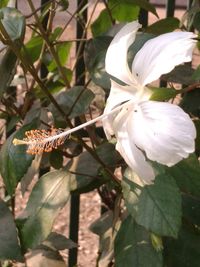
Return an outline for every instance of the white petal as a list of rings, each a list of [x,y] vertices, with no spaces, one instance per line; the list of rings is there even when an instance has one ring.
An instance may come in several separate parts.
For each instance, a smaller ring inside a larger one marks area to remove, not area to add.
[[[111,87],[110,94],[107,100],[106,106],[104,110],[104,114],[107,114],[116,107],[122,103],[130,100],[136,98],[137,89],[134,88],[129,86],[122,86],[115,82],[116,81],[111,80]],[[102,120],[104,130],[108,140],[109,139],[110,139],[113,134],[114,136],[114,132],[112,128],[113,121],[116,115],[117,114],[113,114]]]
[[[116,35],[108,48],[105,61],[105,68],[107,72],[111,75],[128,84],[134,84],[136,81],[135,77],[132,75],[129,69],[127,62],[127,53],[129,46],[133,43],[135,39],[136,33],[141,26],[137,21],[135,21],[125,25]]]
[[[144,151],[149,159],[160,163],[168,166],[172,166],[184,158],[188,157],[189,153],[194,152],[195,145],[194,140],[196,136],[196,132],[195,127],[192,121],[188,115],[179,107],[175,105],[169,103],[165,103],[153,101],[147,101],[139,103],[132,111],[129,116],[133,118],[128,120],[128,129],[129,135],[131,134],[134,141],[137,147]]]
[[[118,115],[114,122],[114,128],[116,135],[117,139],[117,143],[116,148],[124,159],[130,168],[134,170],[141,180],[146,184],[151,184],[155,177],[154,171],[152,167],[146,160],[142,152],[138,149],[134,143],[134,140],[132,136],[128,131],[128,122],[130,118],[129,114],[127,114],[126,110],[122,110]]]
[[[191,39],[197,37],[196,35],[190,32],[173,32],[169,33],[163,34],[146,42],[136,55],[133,61],[132,67],[132,71],[137,77],[141,85],[143,86],[156,80],[163,74],[170,72],[175,66],[192,60],[192,52],[197,41]]]

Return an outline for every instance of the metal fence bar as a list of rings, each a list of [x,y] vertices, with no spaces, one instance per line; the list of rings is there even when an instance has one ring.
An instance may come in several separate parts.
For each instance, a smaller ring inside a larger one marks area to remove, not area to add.
[[[80,195],[72,195],[71,197],[70,210],[70,218],[69,235],[70,239],[77,243],[78,243],[79,222],[80,204]],[[80,42],[77,42],[76,51],[78,54],[78,61],[77,61],[75,73],[76,85],[85,85],[85,67],[83,55],[84,51],[84,44]],[[87,9],[84,9],[81,15],[81,20],[81,24],[80,24],[77,20],[76,31],[76,35],[77,39],[81,39],[86,37],[86,34],[82,25],[80,25],[83,24],[86,24],[87,18]],[[78,248],[74,248],[70,250],[69,251],[68,266],[71,267],[76,266],[77,262],[78,254]],[[77,6],[79,10],[80,12],[87,3],[87,0],[77,0]]]

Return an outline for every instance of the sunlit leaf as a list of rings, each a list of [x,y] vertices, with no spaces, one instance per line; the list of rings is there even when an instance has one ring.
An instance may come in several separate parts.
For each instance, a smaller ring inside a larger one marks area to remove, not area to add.
[[[61,66],[64,66],[67,61],[70,52],[71,46],[72,43],[70,42],[66,42],[56,45],[56,51],[58,58],[59,61]],[[58,68],[57,63],[54,58],[53,60],[49,62],[48,69],[51,72],[55,70],[57,68]]]
[[[23,41],[24,36],[25,32],[25,19],[21,12],[14,8],[7,7],[0,9],[0,19],[3,25],[9,36],[13,41],[17,41],[19,40]]]
[[[69,198],[69,186],[70,174],[65,171],[60,170],[50,172],[41,177],[33,189],[29,198],[25,211],[26,221],[22,224],[20,228],[20,232],[21,242],[24,249],[32,248],[36,246],[46,239],[50,232],[55,218],[60,210],[67,202]]]
[[[172,88],[162,88],[150,87],[150,89],[152,92],[151,98],[149,99],[156,101],[162,101],[171,100],[169,99],[173,98],[179,93],[178,90],[176,90]]]
[[[137,5],[141,8],[145,9],[145,10],[150,12],[157,16],[158,18],[158,15],[154,6],[155,5],[153,5],[146,0],[126,0],[126,2],[131,3],[135,5]],[[119,1],[121,0],[116,0]]]
[[[91,28],[93,36],[96,37],[104,33],[109,30],[109,29],[112,25],[112,21],[109,13],[107,10],[108,9],[103,9],[105,10],[102,10],[100,14],[96,20],[92,23]]]
[[[36,128],[38,124],[36,120],[31,123],[24,126],[23,126],[9,137],[4,144],[1,149],[0,156],[0,172],[3,178],[8,194],[12,195],[13,194],[18,183],[25,174],[27,171],[34,157],[33,156],[26,153],[26,146],[22,145],[23,146],[14,146],[12,142],[14,138],[21,139],[23,139],[26,131]]]
[[[125,0],[123,1],[109,0],[108,3],[112,17],[116,20],[120,22],[130,22],[137,19],[139,14],[139,7],[130,1]]]
[[[9,1],[10,0],[1,0],[0,3],[0,8],[6,7]]]
[[[32,61],[33,64],[37,59],[38,61],[41,52],[43,43],[44,41],[41,36],[34,36],[26,43],[25,48],[26,48],[24,52],[26,57],[27,55],[28,57],[28,59]]]

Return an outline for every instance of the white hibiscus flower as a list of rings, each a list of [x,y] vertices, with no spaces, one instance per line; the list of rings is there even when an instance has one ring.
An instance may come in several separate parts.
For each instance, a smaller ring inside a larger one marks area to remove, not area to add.
[[[146,160],[149,159],[168,166],[172,166],[184,158],[188,157],[189,153],[194,152],[194,140],[196,136],[196,131],[193,123],[189,116],[178,106],[168,103],[150,101],[151,92],[145,86],[149,83],[156,80],[163,74],[170,72],[175,66],[192,60],[192,54],[196,41],[193,39],[197,36],[190,32],[175,32],[163,34],[146,42],[136,55],[132,63],[132,70],[129,69],[127,61],[127,52],[130,45],[134,42],[137,32],[141,25],[136,20],[123,27],[113,39],[107,51],[105,66],[107,72],[128,85],[122,86],[111,79],[111,89],[104,112],[103,126],[108,139],[115,135],[117,141],[116,148],[129,166],[134,170],[139,177],[144,183],[149,184],[154,180],[155,174],[151,164]],[[114,113],[116,106],[118,111]]]

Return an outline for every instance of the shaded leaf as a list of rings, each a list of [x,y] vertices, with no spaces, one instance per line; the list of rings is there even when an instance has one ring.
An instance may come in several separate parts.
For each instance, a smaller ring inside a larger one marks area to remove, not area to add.
[[[131,66],[135,56],[137,53],[147,41],[155,37],[155,35],[150,33],[138,33],[136,36],[136,38],[132,45],[129,47],[128,54],[128,61],[130,69],[131,69]]]
[[[200,64],[194,71],[193,76],[192,74],[192,79],[195,81],[199,81],[200,79]]]
[[[181,225],[181,196],[179,191],[173,178],[169,174],[165,173],[161,173],[156,176],[154,184],[145,186],[138,189],[134,183],[131,174],[132,171],[129,168],[129,172],[126,171],[125,176],[122,183],[123,193],[126,205],[131,215],[134,217],[138,224],[139,224],[159,235],[165,235],[175,237],[177,237],[180,225]]]
[[[143,188],[138,200],[138,209],[137,213],[136,218],[137,223],[152,231],[159,235],[164,235],[168,236],[177,237],[179,229],[181,225],[181,196],[177,186],[173,178],[168,174],[162,174],[157,176],[153,185],[148,185]]]
[[[184,192],[186,192],[194,195],[199,197],[200,195],[200,165],[198,160],[196,156],[191,154],[188,158],[183,160],[174,166],[169,168],[165,167],[167,168],[167,172],[171,174],[175,179],[180,189]]]
[[[185,93],[180,104],[180,105],[187,113],[191,113],[196,116],[200,117],[200,93],[199,88],[196,89],[189,92]]]
[[[35,157],[26,153],[26,146],[14,146],[12,142],[14,138],[21,139],[25,138],[24,137],[25,132],[32,129],[37,128],[38,124],[36,120],[31,123],[24,126],[23,126],[9,137],[4,144],[1,149],[0,158],[0,172],[3,178],[8,194],[12,195],[13,194],[18,183],[25,174],[30,166],[32,161]]]
[[[36,246],[42,242],[48,236],[50,232],[55,218],[60,210],[67,202],[69,198],[69,183],[70,175],[68,172],[60,170],[61,171],[53,171],[46,174],[42,176],[33,189],[29,198],[25,211],[26,221],[21,225],[20,230],[20,234],[22,245],[25,251],[28,248],[32,248]]]
[[[190,65],[186,64],[184,65],[180,65],[174,68],[170,73],[162,75],[161,78],[163,80],[169,82],[178,83],[186,85],[190,85],[195,80],[192,77],[194,72],[194,68],[193,70]]]
[[[75,243],[71,240],[67,238],[63,235],[59,234],[55,232],[51,232],[45,241],[41,244],[49,248],[50,249],[54,250],[58,250],[71,249],[77,247],[77,244]]]
[[[4,202],[0,199],[0,259],[4,260],[8,259],[9,260],[14,260],[21,261],[22,259],[20,247],[18,242],[18,238],[16,228],[14,221],[14,219],[11,212]]]
[[[162,267],[162,253],[156,251],[153,247],[151,243],[150,234],[142,227],[136,224],[131,216],[129,216],[123,221],[116,237],[114,250],[115,256],[115,267],[130,267],[134,266],[143,267]]]
[[[99,37],[92,39],[91,39],[86,43],[84,53],[84,57],[86,68],[88,69],[90,76],[94,83],[103,88],[104,89],[110,89],[110,76],[106,73],[105,68],[105,57],[107,49],[112,39],[111,37],[107,36],[101,36],[103,37]]]
[[[104,175],[103,171],[103,169],[101,173],[101,167],[100,163],[93,158],[87,151],[84,151],[80,156],[75,159],[74,158],[73,164],[69,167],[69,171],[72,172],[70,183],[70,188],[73,193],[83,193],[88,192],[96,188],[97,188],[103,184],[107,181],[108,181],[108,177]],[[115,168],[116,162],[119,160],[117,152],[116,154],[115,146],[109,143],[105,143],[97,148],[96,152],[100,159],[104,162],[106,166],[109,166]]]
[[[183,218],[187,220],[186,221],[191,223],[198,227],[200,227],[200,199],[198,199],[189,195],[183,194],[182,198],[183,214]]]
[[[180,21],[179,20],[179,19],[173,17],[169,17],[167,18],[161,19],[158,21],[149,26],[145,29],[145,33],[146,32],[159,35],[162,34],[174,31],[175,29],[179,28]]]
[[[81,115],[85,113],[88,109],[91,102],[94,98],[94,94],[90,90],[85,88],[82,86],[75,86],[69,90],[60,92],[56,97],[56,99],[61,108],[65,111],[65,113],[69,115],[69,118],[73,118]],[[61,116],[52,104],[50,106],[50,110],[51,110],[56,121]]]
[[[114,217],[113,216],[113,211],[110,210],[102,214],[102,216],[93,222],[90,226],[90,231],[91,231],[96,234],[100,236],[104,234],[102,233],[105,233],[108,229],[112,227]]]
[[[188,230],[190,229],[183,228],[180,232],[178,240],[167,239],[165,243],[165,261],[167,265],[167,266],[186,267],[199,267],[200,257],[200,234],[193,232]]]
[[[62,151],[58,150],[53,150],[50,155],[49,161],[50,159],[50,164],[53,168],[58,169],[60,169],[63,165],[63,156]]]
[[[13,79],[15,73],[16,67],[17,58],[10,48],[7,48],[0,52],[0,75],[1,79],[0,94],[0,98],[6,90],[10,85]]]

